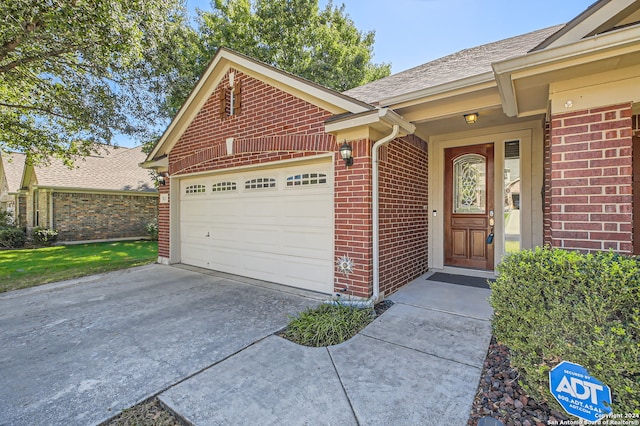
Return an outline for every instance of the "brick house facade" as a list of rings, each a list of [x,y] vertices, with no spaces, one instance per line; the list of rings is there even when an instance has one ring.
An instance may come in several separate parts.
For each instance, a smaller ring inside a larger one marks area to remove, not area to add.
[[[19,221],[29,234],[36,226],[58,230],[58,241],[65,242],[118,240],[147,238],[146,224],[158,220],[158,193],[150,173],[137,166],[146,157],[141,148],[113,148],[103,147],[94,155],[79,161],[71,169],[55,159],[45,165],[32,165],[26,162],[19,191],[20,200]]]
[[[166,264],[180,262],[323,292],[372,299],[384,298],[428,270],[493,277],[494,267],[507,252],[545,245],[588,251],[611,249],[624,254],[638,253],[638,181],[637,115],[640,109],[640,24],[634,20],[640,11],[640,2],[620,4],[601,0],[565,25],[548,28],[453,54],[340,94],[226,49],[221,49],[143,166],[167,175],[169,183],[161,188],[159,261]],[[339,152],[342,145],[351,147],[354,163],[348,166]]]

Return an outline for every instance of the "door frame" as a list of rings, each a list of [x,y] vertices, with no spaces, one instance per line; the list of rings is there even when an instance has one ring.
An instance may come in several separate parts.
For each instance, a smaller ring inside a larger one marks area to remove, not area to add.
[[[455,174],[454,167],[456,159],[468,154],[478,155],[485,158],[486,186],[485,213],[476,213],[454,214],[453,207],[455,203],[452,197],[444,197],[443,219],[445,219],[444,233],[445,259],[446,266],[454,266],[484,270],[493,270],[495,259],[495,246],[493,242],[486,243],[491,227],[490,222],[495,212],[494,205],[498,199],[495,195],[495,161],[494,156],[495,144],[491,142],[478,145],[472,145],[460,147],[445,148],[445,160],[444,167],[445,173],[444,192],[452,195],[455,185],[454,178]],[[456,219],[460,221],[464,221],[465,225],[458,227],[458,230],[466,229],[465,248],[466,259],[458,258],[454,256],[453,232],[452,228],[447,229],[447,225],[452,224]],[[484,252],[483,260],[473,257],[474,236],[471,235],[479,232],[485,232],[481,239]],[[482,225],[477,224],[482,220]]]
[[[494,143],[494,176],[498,177],[504,174],[505,141],[520,140],[521,170],[521,226],[522,248],[531,248],[543,244],[543,219],[542,202],[543,173],[544,132],[540,120],[518,125],[484,129],[474,132],[466,132],[437,136],[429,138],[429,264],[429,270],[494,277],[494,271],[485,271],[447,266],[444,265],[444,211],[445,149],[457,147]],[[504,208],[502,200],[504,189],[504,179],[494,178],[495,235],[494,242],[494,267],[501,262],[504,250]]]

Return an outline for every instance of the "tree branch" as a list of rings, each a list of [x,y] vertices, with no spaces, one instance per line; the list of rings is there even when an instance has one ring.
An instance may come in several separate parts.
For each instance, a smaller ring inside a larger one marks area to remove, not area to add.
[[[34,106],[14,104],[9,104],[4,102],[0,102],[0,106],[3,106],[9,108],[37,111],[60,118],[73,121],[78,121],[77,117],[69,116],[64,115],[45,108]]]
[[[49,52],[44,52],[43,55],[25,57],[14,61],[0,67],[0,73],[4,73],[10,71],[18,66],[39,60],[43,59],[48,58],[59,56],[66,53],[70,53],[74,50],[68,49],[62,49],[58,50],[54,50]]]

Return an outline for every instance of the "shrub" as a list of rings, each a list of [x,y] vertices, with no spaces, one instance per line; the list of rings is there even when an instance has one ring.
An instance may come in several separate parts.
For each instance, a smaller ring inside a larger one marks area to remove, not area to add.
[[[636,258],[627,257],[608,252],[587,255],[558,249],[539,248],[509,255],[498,267],[499,277],[492,286],[491,304],[495,312],[492,321],[495,337],[511,349],[511,363],[521,374],[521,386],[535,399],[561,409],[549,391],[548,372],[563,360],[583,365],[592,375],[610,387],[612,394],[612,408],[614,413],[640,413],[640,269],[640,261]]]
[[[283,336],[288,339],[302,345],[316,347],[328,346],[341,343],[352,337],[374,319],[375,313],[372,308],[358,308],[339,303],[335,304],[326,303],[316,308],[310,308],[300,313],[298,317],[292,318]]]
[[[35,227],[33,231],[33,238],[35,243],[39,245],[50,245],[54,243],[57,239],[58,231],[51,229],[39,227]]]
[[[157,241],[158,239],[158,225],[156,221],[154,219],[154,221],[147,223],[145,226],[146,231],[151,241]]]
[[[24,230],[14,227],[8,227],[6,228],[0,228],[0,247],[11,248],[20,248],[25,245],[26,237]]]
[[[14,221],[13,214],[9,212],[2,209],[0,209],[0,228],[11,227],[14,225]]]

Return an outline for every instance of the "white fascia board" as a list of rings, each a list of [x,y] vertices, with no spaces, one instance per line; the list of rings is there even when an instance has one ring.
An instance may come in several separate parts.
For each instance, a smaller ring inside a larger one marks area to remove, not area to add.
[[[485,84],[494,81],[494,72],[487,72],[462,79],[430,87],[413,92],[385,99],[380,101],[380,105],[388,106],[393,108],[396,105],[418,100],[429,97],[443,94],[449,92],[458,91],[467,88],[474,90],[474,86]]]
[[[357,114],[352,117],[348,117],[325,124],[325,132],[331,133],[363,126],[369,126],[380,123],[383,123],[390,127],[396,124],[400,126],[401,133],[412,134],[415,132],[415,125],[401,117],[401,116],[388,108],[381,108],[365,113]]]
[[[509,117],[518,115],[517,98],[512,74],[526,72],[531,76],[537,74],[537,69],[545,68],[539,72],[548,72],[554,69],[558,70],[563,68],[566,62],[579,60],[582,58],[585,63],[589,62],[591,55],[613,51],[614,55],[616,49],[634,45],[640,50],[640,27],[631,27],[602,35],[598,35],[567,45],[534,52],[518,57],[497,62],[492,65],[505,112]]]
[[[166,156],[156,160],[146,161],[138,164],[141,168],[150,169],[157,169],[168,168],[168,156]]]

